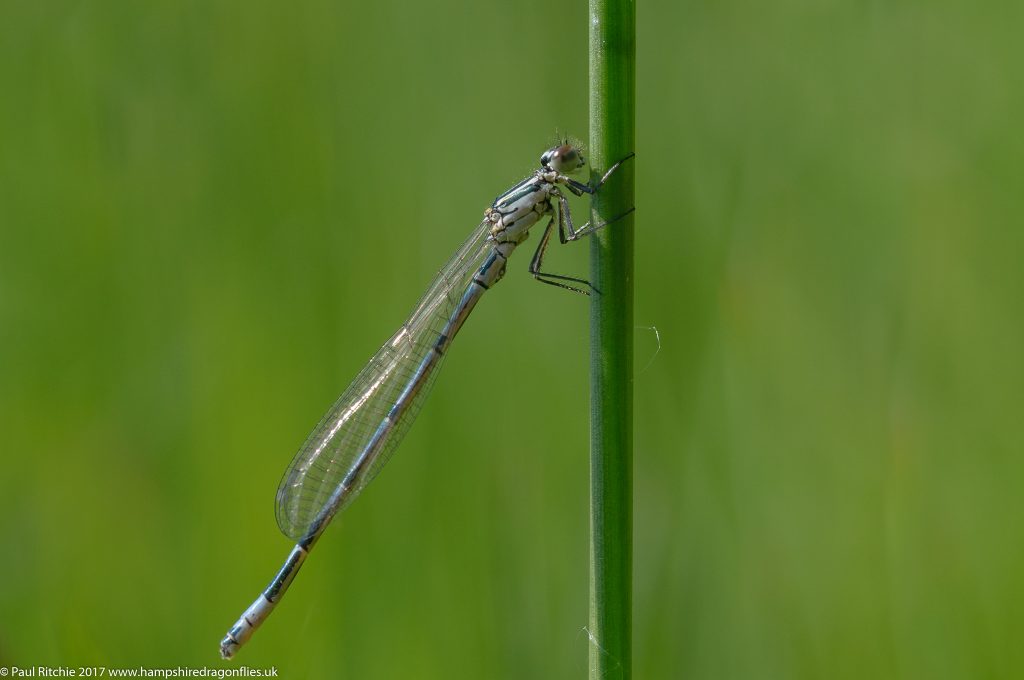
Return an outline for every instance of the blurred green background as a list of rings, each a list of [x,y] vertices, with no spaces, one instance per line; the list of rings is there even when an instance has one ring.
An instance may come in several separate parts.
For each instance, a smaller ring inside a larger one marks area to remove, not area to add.
[[[0,665],[216,665],[219,638],[270,578],[291,546],[274,525],[273,498],[280,475],[309,430],[403,316],[496,194],[528,172],[557,131],[587,137],[587,12],[583,2],[177,2],[4,2],[0,13]],[[637,328],[634,664],[637,678],[1007,678],[1024,676],[1024,501],[1021,237],[1024,89],[1020,2],[642,2],[638,8],[637,307]],[[331,528],[283,604],[236,663],[278,667],[282,678],[585,678],[587,656],[588,302],[531,280],[524,252],[467,324],[422,415],[386,472]],[[553,249],[551,270],[585,273],[586,245]]]

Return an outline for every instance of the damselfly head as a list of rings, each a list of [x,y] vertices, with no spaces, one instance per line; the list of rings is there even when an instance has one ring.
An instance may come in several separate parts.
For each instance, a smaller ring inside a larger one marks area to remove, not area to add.
[[[586,160],[578,149],[571,144],[565,143],[553,147],[544,152],[540,159],[541,167],[562,174],[572,174],[581,168],[586,164]]]

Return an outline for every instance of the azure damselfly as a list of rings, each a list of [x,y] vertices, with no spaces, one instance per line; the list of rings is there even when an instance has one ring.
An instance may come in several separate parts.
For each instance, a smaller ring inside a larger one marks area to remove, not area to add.
[[[594,288],[583,279],[546,273],[541,270],[544,255],[556,227],[562,244],[582,238],[633,210],[601,224],[588,222],[576,230],[562,187],[577,196],[596,193],[613,172],[633,154],[612,165],[597,182],[584,184],[570,177],[587,164],[580,150],[566,141],[543,152],[538,170],[497,197],[484,214],[484,219],[443,268],[397,333],[379,350],[315,428],[286,470],[277,492],[276,515],[280,530],[296,543],[279,573],[227,633],[220,645],[222,658],[231,658],[275,608],[332,518],[352,501],[379,472],[412,424],[433,382],[446,350],[483,294],[503,277],[510,254],[528,237],[530,229],[544,217],[550,217],[528,269],[539,281],[587,295]]]

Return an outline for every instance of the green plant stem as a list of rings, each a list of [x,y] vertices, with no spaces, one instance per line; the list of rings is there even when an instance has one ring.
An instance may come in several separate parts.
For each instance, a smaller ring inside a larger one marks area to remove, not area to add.
[[[596,233],[591,240],[591,281],[601,293],[591,298],[591,471],[590,676],[591,680],[631,677],[632,505],[633,253],[633,214]],[[635,150],[635,6],[633,0],[590,0],[590,162],[597,171],[606,168]],[[627,161],[604,185],[593,202],[592,220],[610,221],[634,206],[634,161]]]

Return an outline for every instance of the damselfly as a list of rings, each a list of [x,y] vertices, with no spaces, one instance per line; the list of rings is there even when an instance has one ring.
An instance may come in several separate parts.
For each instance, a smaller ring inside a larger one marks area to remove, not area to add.
[[[587,163],[580,150],[566,141],[543,152],[538,170],[496,198],[479,225],[434,280],[403,326],[373,357],[312,432],[287,469],[276,494],[276,516],[281,531],[297,543],[281,569],[269,585],[231,628],[220,644],[222,658],[231,658],[277,605],[309,553],[333,517],[349,504],[382,468],[414,420],[430,388],[447,349],[482,295],[504,276],[507,258],[528,236],[530,228],[545,216],[550,217],[528,269],[537,280],[584,294],[593,287],[583,279],[551,274],[541,270],[544,255],[555,228],[562,244],[579,239],[618,219],[574,227],[563,187],[575,195],[594,194],[627,157],[614,164],[597,182],[584,184],[570,177]]]

